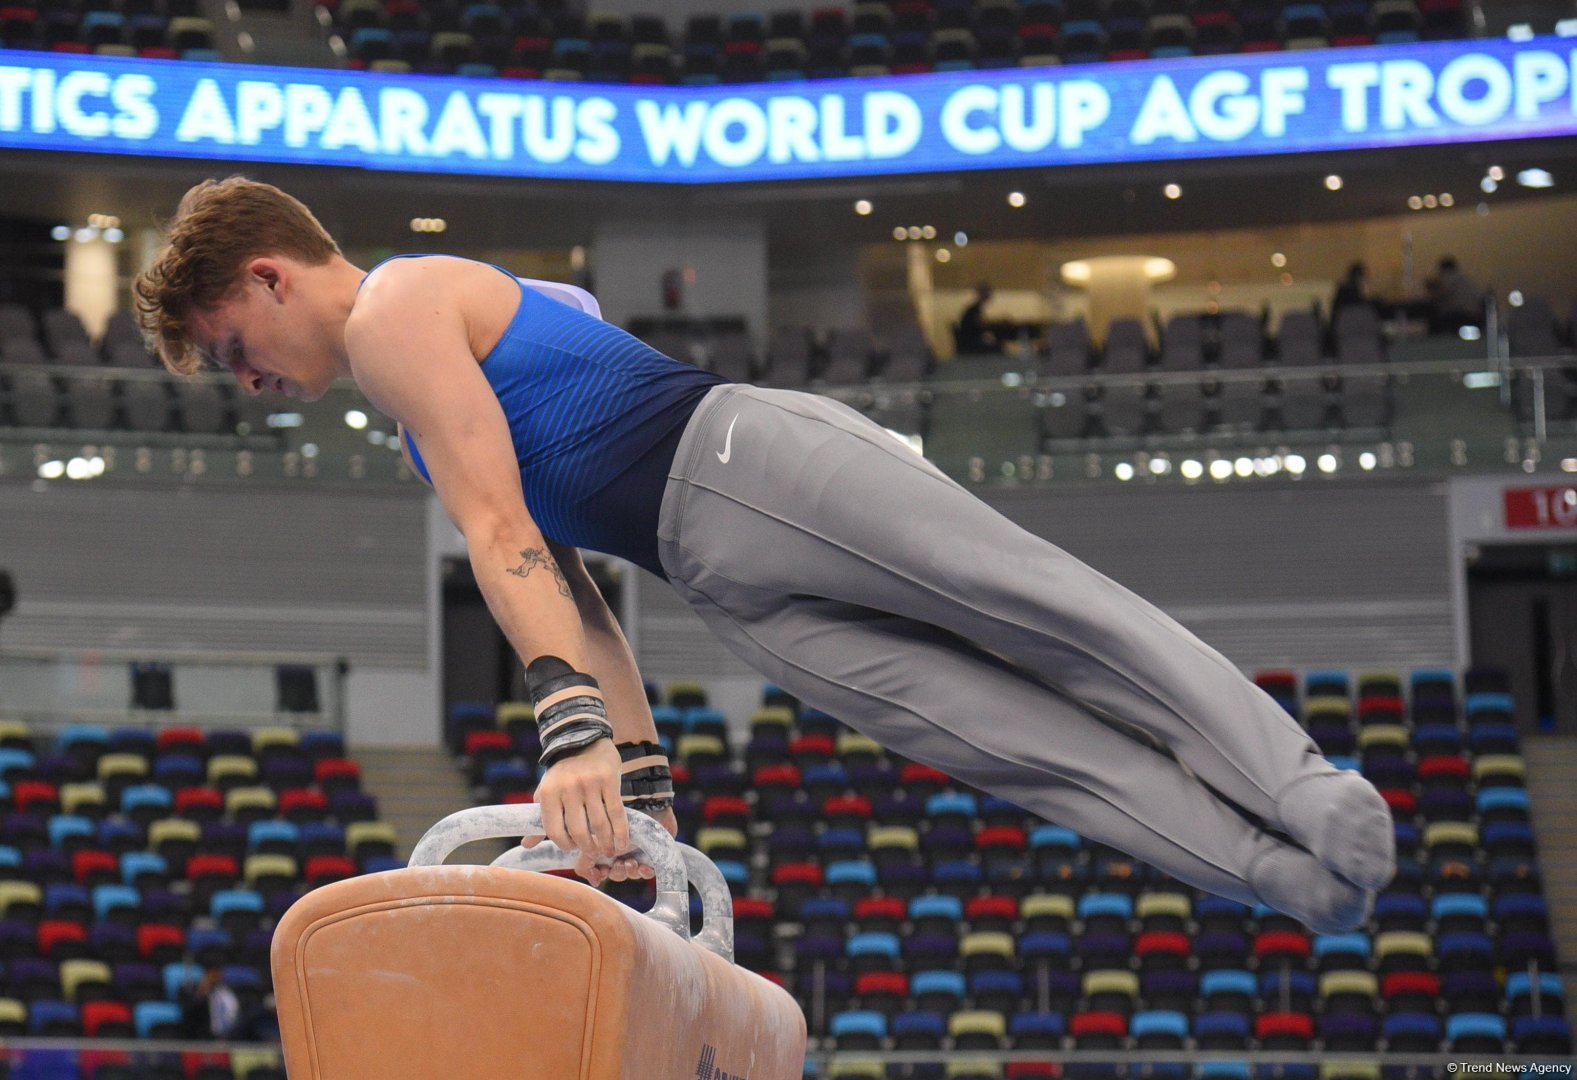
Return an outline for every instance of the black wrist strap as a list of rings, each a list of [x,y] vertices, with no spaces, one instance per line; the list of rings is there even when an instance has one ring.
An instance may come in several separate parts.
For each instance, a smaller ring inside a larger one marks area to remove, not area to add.
[[[567,663],[555,657],[540,657],[527,668],[527,686],[533,702],[541,747],[539,762],[545,768],[592,745],[603,738],[612,739],[613,732],[597,682],[592,676],[574,671]]]
[[[653,814],[665,811],[672,807],[674,795],[672,775],[668,757],[660,744],[649,742],[630,742],[618,744],[621,761],[621,796],[626,808]]]

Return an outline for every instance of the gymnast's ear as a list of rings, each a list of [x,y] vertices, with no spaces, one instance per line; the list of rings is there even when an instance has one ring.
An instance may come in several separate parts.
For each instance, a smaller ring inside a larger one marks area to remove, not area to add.
[[[250,278],[262,284],[276,300],[281,299],[284,291],[282,287],[288,285],[289,271],[284,261],[274,256],[257,256],[247,262],[245,272]]]

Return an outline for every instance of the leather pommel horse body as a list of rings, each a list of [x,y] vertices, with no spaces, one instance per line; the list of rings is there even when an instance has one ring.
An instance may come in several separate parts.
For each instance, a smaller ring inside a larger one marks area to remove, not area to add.
[[[514,848],[489,866],[441,866],[446,854],[474,839],[541,834],[540,811],[533,805],[509,805],[462,811],[435,825],[413,852],[410,867],[340,881],[310,892],[289,909],[275,931],[271,958],[286,1064],[291,1080],[786,1080],[802,1078],[806,1045],[805,1017],[785,990],[732,963],[732,904],[722,875],[701,853],[675,843],[655,821],[633,812],[629,823],[638,854],[657,869],[657,903],[644,915],[579,882],[528,871],[572,866],[573,856],[546,842],[533,849]],[[690,941],[687,876],[702,896],[704,929]]]

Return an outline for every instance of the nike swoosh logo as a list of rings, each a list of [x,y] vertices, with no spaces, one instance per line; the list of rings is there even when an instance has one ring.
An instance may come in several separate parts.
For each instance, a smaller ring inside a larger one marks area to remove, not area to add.
[[[737,413],[731,422],[725,438],[725,446],[723,451],[717,453],[718,460],[723,464],[728,464],[731,456],[731,443],[734,426],[737,422],[738,417]]]

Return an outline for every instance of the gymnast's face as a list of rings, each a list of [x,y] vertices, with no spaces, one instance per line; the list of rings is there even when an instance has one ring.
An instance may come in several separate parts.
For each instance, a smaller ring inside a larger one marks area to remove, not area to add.
[[[250,395],[273,393],[314,402],[325,394],[337,374],[329,344],[330,336],[320,329],[318,312],[302,282],[300,264],[288,259],[257,258],[249,262],[236,289],[215,308],[194,313],[190,321],[193,344],[211,368],[231,371],[244,391]]]

